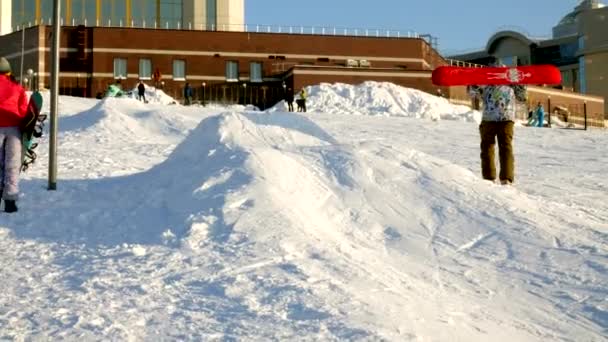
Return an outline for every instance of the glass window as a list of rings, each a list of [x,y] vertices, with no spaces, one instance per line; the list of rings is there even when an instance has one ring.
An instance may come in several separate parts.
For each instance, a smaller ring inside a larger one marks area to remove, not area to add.
[[[53,4],[53,0],[40,0],[40,17],[41,15],[40,21],[47,25],[51,23],[52,18]]]
[[[578,74],[580,84],[579,87],[579,92],[585,94],[586,92],[586,76],[585,72],[586,67],[585,64],[585,58],[586,57],[583,56],[579,57],[579,76]]]
[[[238,82],[239,78],[238,76],[239,72],[238,67],[238,62],[234,61],[227,61],[226,64],[226,81],[231,82]]]
[[[96,6],[92,5],[89,0],[82,0],[83,4],[84,11],[83,12],[83,24],[85,21],[87,26],[97,26],[97,19]],[[84,4],[86,3],[87,5]]]
[[[149,59],[140,59],[139,62],[139,77],[140,79],[149,80],[151,79],[151,60]]]
[[[582,50],[583,49],[585,48],[585,37],[583,36],[579,36],[578,39],[578,48]]]
[[[253,62],[251,63],[250,64],[250,81],[253,82],[263,82],[262,66],[262,62]]]
[[[131,14],[133,23],[135,27],[144,27],[153,28],[157,22],[156,17],[157,12],[156,3],[158,3],[154,0],[132,0],[132,9]]]
[[[182,0],[160,0],[160,12],[161,16],[160,21],[161,27],[164,28],[174,29],[182,27]]]
[[[173,63],[173,79],[176,80],[185,80],[186,76],[185,71],[185,61],[183,60],[174,60]]]
[[[126,2],[123,0],[101,0],[101,19],[104,27],[109,25],[114,26],[126,26]]]
[[[35,16],[35,12],[36,0],[12,0],[12,23],[13,27],[25,25],[34,24],[36,19]]]
[[[206,13],[206,20],[207,30],[216,30],[217,28],[217,0],[207,0]]]
[[[117,79],[126,79],[127,77],[127,59],[123,58],[114,58],[114,78]]]
[[[516,66],[517,64],[517,56],[507,56],[509,57],[504,57],[500,58],[500,62],[505,65],[508,66]]]

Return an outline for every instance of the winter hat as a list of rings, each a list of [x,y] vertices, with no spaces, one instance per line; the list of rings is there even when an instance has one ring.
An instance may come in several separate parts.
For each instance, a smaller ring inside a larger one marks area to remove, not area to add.
[[[12,72],[12,69],[10,64],[6,58],[2,57],[0,57],[0,73],[4,74]]]

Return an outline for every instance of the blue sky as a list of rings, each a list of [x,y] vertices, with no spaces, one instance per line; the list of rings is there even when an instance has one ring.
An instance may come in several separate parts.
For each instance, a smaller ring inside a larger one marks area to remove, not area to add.
[[[486,0],[371,0],[246,0],[246,23],[251,24],[298,25],[312,26],[310,25],[362,28],[381,28],[411,30],[421,33],[428,33],[438,37],[440,50],[447,52],[472,49],[484,46],[491,35],[503,26],[513,26],[520,27],[534,35],[551,35],[551,29],[566,14],[576,6],[578,0],[510,0],[506,1]]]

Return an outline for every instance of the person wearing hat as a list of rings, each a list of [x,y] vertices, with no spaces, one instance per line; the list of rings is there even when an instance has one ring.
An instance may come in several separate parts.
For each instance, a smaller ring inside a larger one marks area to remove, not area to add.
[[[15,212],[18,210],[16,203],[19,193],[18,183],[22,161],[22,148],[20,124],[26,115],[28,104],[28,100],[24,89],[11,75],[12,70],[9,62],[3,56],[0,59],[0,191],[1,197],[4,201],[4,206],[5,212]]]

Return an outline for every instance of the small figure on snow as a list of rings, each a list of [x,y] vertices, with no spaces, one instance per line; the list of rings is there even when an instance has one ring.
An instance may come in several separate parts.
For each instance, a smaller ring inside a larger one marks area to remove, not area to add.
[[[145,97],[145,86],[142,80],[140,80],[138,87],[138,100],[142,101],[142,98],[144,103],[147,103],[147,101]]]
[[[299,94],[299,99],[296,100],[296,101],[298,108],[298,112],[306,112],[306,105],[307,93],[304,87],[302,89]]]
[[[538,102],[537,107],[535,111],[535,115],[537,122],[537,127],[544,127],[544,120],[545,112],[542,104],[540,103],[542,102]]]
[[[293,112],[294,110],[293,104],[294,100],[294,95],[293,90],[292,88],[288,88],[285,95],[285,101],[287,102],[288,106],[288,110],[289,112]]]
[[[184,102],[186,106],[187,106],[191,105],[193,96],[193,92],[192,88],[189,83],[186,83],[185,87],[184,88]]]

